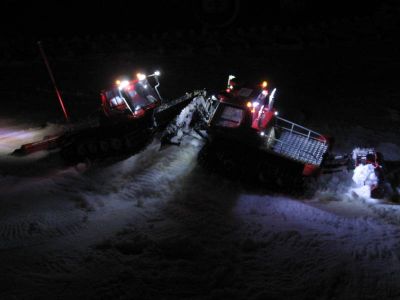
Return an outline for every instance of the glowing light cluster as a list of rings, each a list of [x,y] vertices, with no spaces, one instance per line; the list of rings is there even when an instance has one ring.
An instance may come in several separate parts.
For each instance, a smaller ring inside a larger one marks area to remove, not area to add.
[[[115,82],[119,89],[121,90],[129,86],[129,81],[127,80],[116,80],[116,82]]]
[[[256,101],[252,102],[248,101],[246,104],[247,107],[249,108],[253,108],[253,109],[259,106],[260,104],[260,103]]]
[[[146,75],[142,73],[137,73],[137,77],[139,81],[144,80],[146,79]]]

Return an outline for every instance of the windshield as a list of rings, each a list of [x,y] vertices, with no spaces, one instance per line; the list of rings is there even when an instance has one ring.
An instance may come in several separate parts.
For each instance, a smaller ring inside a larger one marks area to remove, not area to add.
[[[223,106],[222,111],[216,123],[217,126],[227,127],[234,128],[239,127],[244,117],[244,112],[242,109],[230,106]]]
[[[126,89],[120,91],[122,95],[131,106],[135,110],[140,108],[145,107],[153,103],[157,102],[157,97],[152,87],[148,84],[147,80],[143,80],[135,84],[131,86],[133,87]]]

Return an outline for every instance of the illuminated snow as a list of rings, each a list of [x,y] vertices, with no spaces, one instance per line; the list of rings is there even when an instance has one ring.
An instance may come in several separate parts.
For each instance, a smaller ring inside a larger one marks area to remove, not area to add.
[[[367,164],[363,165],[361,164],[355,168],[352,179],[356,184],[356,185],[360,187],[365,185],[370,186],[378,184],[378,179],[375,173],[375,169],[373,165],[371,164]]]

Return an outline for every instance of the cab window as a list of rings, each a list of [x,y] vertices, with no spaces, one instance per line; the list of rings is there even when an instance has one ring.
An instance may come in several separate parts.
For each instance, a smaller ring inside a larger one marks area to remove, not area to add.
[[[217,126],[234,128],[239,127],[244,117],[244,112],[242,109],[230,106],[224,106],[220,115],[216,123]]]

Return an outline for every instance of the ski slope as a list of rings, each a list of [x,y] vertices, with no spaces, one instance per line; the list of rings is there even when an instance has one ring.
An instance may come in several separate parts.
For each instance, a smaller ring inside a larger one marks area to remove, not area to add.
[[[180,147],[173,146],[161,150],[157,139],[140,153],[123,161],[93,165],[80,164],[72,167],[63,167],[56,154],[43,154],[19,161],[9,160],[8,154],[11,147],[43,136],[54,129],[51,125],[45,128],[17,129],[7,122],[1,126],[0,148],[8,150],[1,152],[0,191],[0,273],[3,287],[0,291],[1,299],[50,298],[68,298],[72,297],[92,299],[105,298],[180,298],[209,299],[222,298],[349,299],[370,298],[395,299],[399,298],[400,207],[393,203],[368,199],[352,187],[351,174],[336,174],[322,179],[315,197],[308,199],[297,199],[260,190],[247,189],[216,175],[207,173],[195,163],[203,142],[194,137],[185,137]],[[399,159],[396,145],[390,143],[385,146],[393,159]]]

